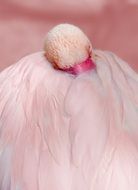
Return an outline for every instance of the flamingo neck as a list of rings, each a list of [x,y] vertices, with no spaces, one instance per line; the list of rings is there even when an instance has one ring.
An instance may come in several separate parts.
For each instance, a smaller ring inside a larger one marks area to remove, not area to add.
[[[80,63],[73,66],[74,67],[64,68],[61,69],[60,67],[59,70],[61,70],[68,73],[72,74],[77,75],[82,73],[96,68],[96,66],[92,59],[91,59],[89,56],[86,60]]]

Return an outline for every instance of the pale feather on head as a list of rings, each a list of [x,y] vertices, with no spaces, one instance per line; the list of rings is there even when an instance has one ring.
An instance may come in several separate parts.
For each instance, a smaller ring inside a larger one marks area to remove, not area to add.
[[[61,69],[65,68],[69,68],[84,61],[89,57],[91,57],[92,51],[92,46],[90,41],[86,35],[77,27],[73,25],[69,24],[60,24],[56,26],[51,30],[49,31],[46,37],[44,45],[44,49],[47,60],[55,66],[53,67],[61,68]]]

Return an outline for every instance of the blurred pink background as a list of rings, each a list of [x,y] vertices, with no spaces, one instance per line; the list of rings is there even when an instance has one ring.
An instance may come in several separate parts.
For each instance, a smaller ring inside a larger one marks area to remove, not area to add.
[[[22,57],[26,55],[43,49],[43,44],[44,38],[47,32],[55,25],[61,23],[69,23],[77,25],[84,30],[91,40],[94,48],[112,51],[125,60],[131,65],[131,67],[138,71],[138,0],[75,0],[29,0],[0,0],[0,71],[9,65],[17,61]]]

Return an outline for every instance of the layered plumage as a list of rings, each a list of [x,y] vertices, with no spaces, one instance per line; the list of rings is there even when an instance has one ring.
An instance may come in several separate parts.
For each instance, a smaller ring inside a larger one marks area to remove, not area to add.
[[[76,76],[54,69],[45,57],[44,52],[40,52],[27,56],[5,70],[0,75],[0,190],[85,190],[125,190],[138,190],[138,151],[137,147],[138,129],[138,75],[122,60],[112,53],[98,50],[92,50],[95,58],[96,69],[84,73]]]

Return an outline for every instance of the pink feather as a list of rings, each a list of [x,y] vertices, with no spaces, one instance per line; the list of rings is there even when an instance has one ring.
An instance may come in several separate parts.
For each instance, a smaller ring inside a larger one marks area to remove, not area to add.
[[[138,151],[137,147],[138,127],[138,75],[122,60],[110,52],[106,52],[95,50],[94,51],[97,56],[96,70],[85,72],[75,77],[72,75],[54,69],[45,58],[42,52],[30,55],[22,59],[17,63],[11,66],[0,73],[0,190],[84,190],[138,190]]]

